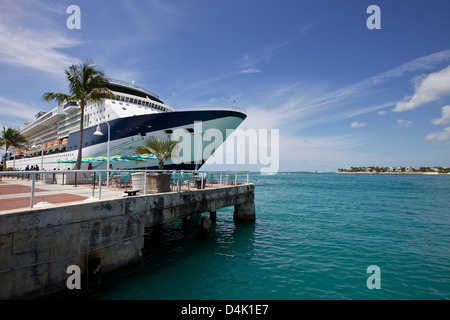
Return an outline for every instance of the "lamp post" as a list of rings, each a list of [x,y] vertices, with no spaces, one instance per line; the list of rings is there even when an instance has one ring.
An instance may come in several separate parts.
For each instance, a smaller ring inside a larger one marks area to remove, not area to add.
[[[37,138],[36,140],[35,138],[34,144],[30,147],[33,148],[37,148],[36,141],[39,140],[41,141],[41,145],[40,143],[41,149],[41,163],[40,170],[44,170],[43,165],[43,150],[44,152],[43,145],[44,147],[43,142],[43,140],[41,138]]]
[[[109,177],[110,159],[110,126],[108,122],[109,121],[103,121],[107,124],[108,128],[108,132],[107,147],[107,187],[109,187]],[[95,133],[94,131],[94,135],[97,135],[102,136],[103,134],[100,129],[100,124],[103,122],[100,122],[97,127]]]
[[[15,156],[17,151],[18,150],[14,147],[9,148],[12,149],[11,153],[14,152],[13,159],[13,171],[15,171]],[[4,156],[5,158],[6,161],[6,152]]]

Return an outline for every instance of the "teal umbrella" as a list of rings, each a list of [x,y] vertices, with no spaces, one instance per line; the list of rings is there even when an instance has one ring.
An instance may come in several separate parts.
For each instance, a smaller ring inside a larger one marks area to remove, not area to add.
[[[144,161],[144,159],[142,159],[136,156],[124,156],[120,158],[126,160],[131,161],[129,160],[138,161]]]
[[[142,159],[157,159],[157,157],[153,155],[145,154],[141,154],[143,155],[138,155],[136,156]]]

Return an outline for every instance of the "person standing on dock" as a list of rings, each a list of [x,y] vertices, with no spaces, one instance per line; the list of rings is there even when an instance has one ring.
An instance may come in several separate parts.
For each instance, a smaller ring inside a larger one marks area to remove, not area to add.
[[[0,172],[5,170],[6,169],[4,164],[3,161],[0,163]],[[2,179],[2,175],[0,175],[0,182]]]

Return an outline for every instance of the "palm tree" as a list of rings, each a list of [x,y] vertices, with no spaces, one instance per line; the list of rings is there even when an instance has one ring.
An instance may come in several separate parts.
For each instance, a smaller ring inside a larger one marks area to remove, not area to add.
[[[69,85],[70,94],[50,92],[44,94],[43,97],[46,101],[51,101],[55,100],[62,104],[72,102],[76,102],[80,108],[80,130],[78,154],[75,169],[80,169],[81,167],[83,141],[84,117],[85,106],[89,103],[101,103],[108,98],[114,98],[115,96],[110,90],[106,88],[108,82],[102,70],[93,63],[87,60],[77,65],[72,65],[65,72]]]
[[[158,170],[163,170],[164,160],[172,158],[172,153],[177,151],[181,147],[181,143],[178,141],[173,141],[169,139],[164,140],[158,137],[150,137],[144,141],[142,146],[138,146],[136,149],[136,154],[149,154],[157,157],[159,164]]]
[[[19,148],[24,148],[26,143],[27,143],[27,139],[19,133],[19,131],[13,128],[8,128],[6,129],[3,125],[3,129],[2,136],[0,139],[0,145],[5,145],[5,156],[8,151],[10,147]],[[5,158],[5,162],[4,164],[6,168],[6,155]]]

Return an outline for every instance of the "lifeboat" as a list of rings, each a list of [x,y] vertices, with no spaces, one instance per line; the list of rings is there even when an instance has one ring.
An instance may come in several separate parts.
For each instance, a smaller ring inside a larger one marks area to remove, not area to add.
[[[64,138],[62,141],[61,146],[61,150],[67,150],[68,138]]]
[[[59,150],[60,150],[62,143],[62,141],[58,140],[57,139],[54,143],[54,149]]]

